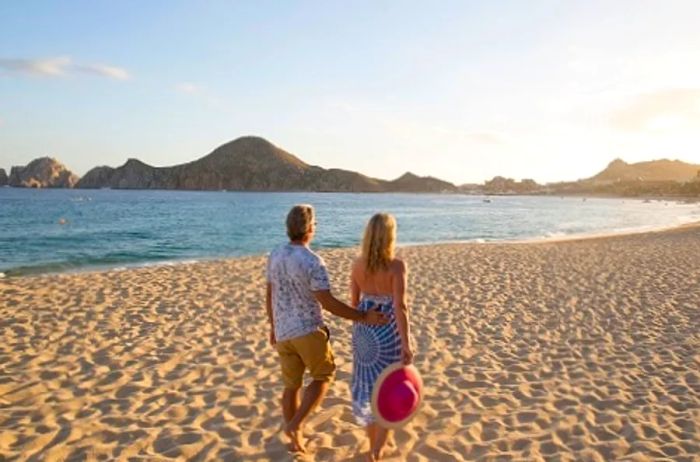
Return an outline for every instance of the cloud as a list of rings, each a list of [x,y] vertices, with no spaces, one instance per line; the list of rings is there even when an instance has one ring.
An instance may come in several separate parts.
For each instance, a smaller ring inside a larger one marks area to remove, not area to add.
[[[610,117],[610,122],[613,128],[622,131],[632,132],[645,131],[663,131],[681,128],[700,127],[700,89],[687,88],[689,89],[672,89],[637,95],[634,99],[624,106],[614,111]]]
[[[45,76],[62,76],[66,74],[71,63],[70,57],[56,57],[55,58],[39,59],[6,59],[0,58],[0,69],[11,72]]]
[[[130,79],[130,74],[125,69],[113,66],[100,64],[95,64],[91,65],[79,65],[73,66],[77,71],[106,77],[118,80],[126,80]]]
[[[189,94],[193,94],[200,93],[202,89],[201,87],[195,84],[187,82],[182,82],[175,85],[175,90],[182,93]]]
[[[0,58],[0,71],[36,76],[51,77],[62,77],[75,74],[88,74],[100,76],[118,80],[128,80],[131,76],[125,69],[111,65],[99,64],[88,64],[74,63],[70,57],[53,57],[40,59],[4,58]]]

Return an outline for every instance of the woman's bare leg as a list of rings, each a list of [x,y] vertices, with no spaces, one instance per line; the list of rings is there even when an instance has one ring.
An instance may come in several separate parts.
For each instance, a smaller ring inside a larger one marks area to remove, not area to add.
[[[375,424],[375,430],[374,445],[372,446],[372,450],[373,460],[380,460],[382,456],[383,450],[389,435],[389,430],[385,428]]]
[[[375,461],[373,454],[373,449],[375,445],[377,425],[373,423],[366,426],[366,430],[369,440],[370,444],[370,448],[368,454],[367,461]]]

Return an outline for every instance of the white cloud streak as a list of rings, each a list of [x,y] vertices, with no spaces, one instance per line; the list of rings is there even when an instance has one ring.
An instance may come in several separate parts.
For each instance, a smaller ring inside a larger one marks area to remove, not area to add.
[[[67,70],[71,63],[70,57],[55,57],[54,58],[38,59],[8,59],[0,58],[0,69],[10,72],[43,76],[61,76],[66,75]]]
[[[91,65],[78,65],[74,66],[77,71],[87,73],[119,80],[128,80],[131,76],[125,69],[114,66],[101,64],[93,64]]]
[[[78,74],[88,74],[118,80],[127,80],[131,78],[129,72],[122,68],[116,66],[103,64],[90,64],[74,63],[70,57],[63,56],[49,58],[35,59],[13,58],[0,58],[0,75],[2,72],[45,77],[63,77]]]

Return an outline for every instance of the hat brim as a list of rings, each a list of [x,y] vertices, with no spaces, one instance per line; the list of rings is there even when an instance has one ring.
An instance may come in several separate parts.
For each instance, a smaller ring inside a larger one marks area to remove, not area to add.
[[[416,368],[411,364],[406,366],[401,362],[397,362],[389,365],[379,375],[374,385],[371,400],[371,409],[376,422],[383,427],[393,429],[401,427],[408,423],[420,410],[423,404],[424,391],[423,382],[421,377]],[[384,418],[379,411],[378,402],[379,392],[384,381],[388,377],[394,372],[404,368],[412,368],[415,372],[415,376],[417,380],[417,389],[419,400],[418,404],[414,410],[407,416],[403,419],[398,421],[389,421]]]

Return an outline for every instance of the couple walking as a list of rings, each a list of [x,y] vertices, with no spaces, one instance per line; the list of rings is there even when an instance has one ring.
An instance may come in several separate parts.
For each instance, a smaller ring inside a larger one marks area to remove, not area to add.
[[[268,259],[266,308],[270,326],[270,342],[279,354],[283,383],[282,408],[286,434],[291,440],[291,451],[305,452],[302,431],[305,420],[324,398],[336,369],[329,340],[330,334],[323,321],[322,308],[337,316],[354,321],[352,340],[353,354],[352,409],[357,422],[366,428],[370,443],[369,460],[379,460],[390,430],[375,421],[370,404],[374,385],[385,366],[396,362],[411,363],[413,359],[406,294],[406,265],[394,256],[397,223],[390,214],[376,214],[370,219],[364,234],[361,254],[353,264],[350,278],[352,307],[332,296],[328,274],[323,260],[308,247],[315,234],[314,209],[309,205],[296,205],[289,211],[286,222],[290,242],[272,251]],[[303,375],[307,368],[313,379],[300,397]]]

